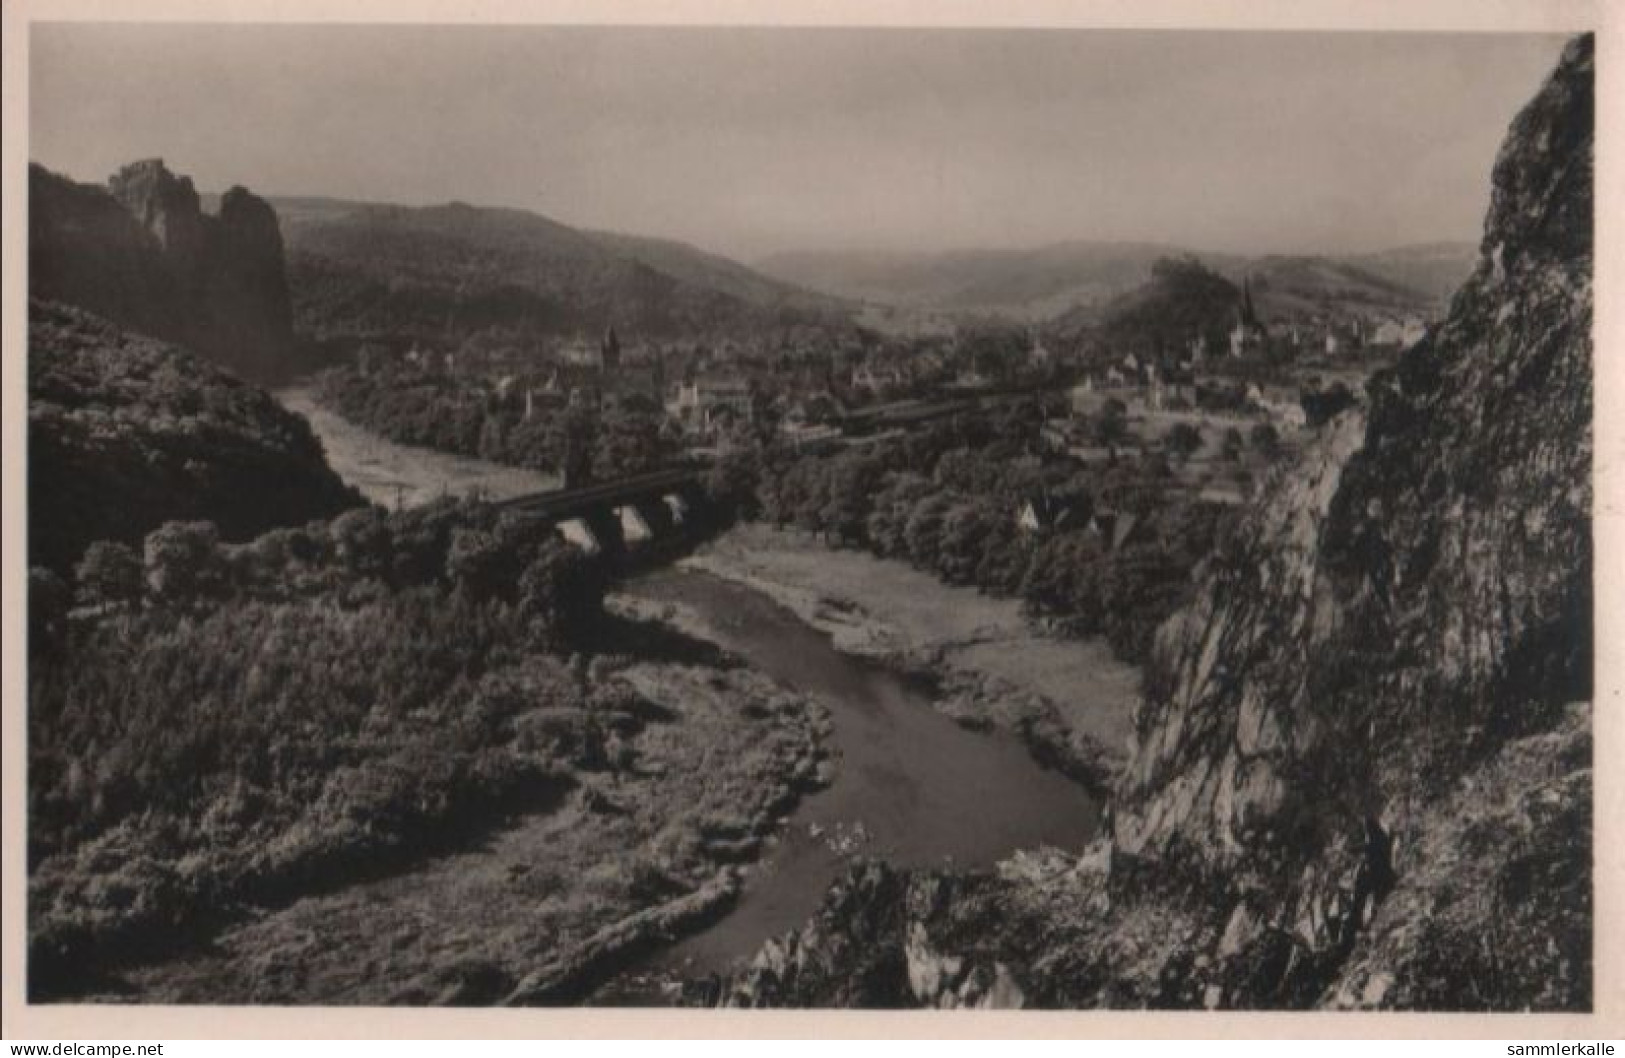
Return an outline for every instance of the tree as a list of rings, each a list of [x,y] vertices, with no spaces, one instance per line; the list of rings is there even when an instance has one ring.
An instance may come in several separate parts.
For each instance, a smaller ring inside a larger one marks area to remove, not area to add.
[[[219,569],[218,532],[214,524],[209,522],[169,522],[148,534],[144,540],[143,557],[144,573],[149,594],[159,601],[183,605],[195,602],[217,590],[220,585]]]
[[[1250,438],[1253,447],[1257,452],[1272,459],[1279,451],[1280,436],[1276,427],[1270,423],[1259,423],[1252,428]]]
[[[1094,423],[1094,431],[1097,443],[1104,445],[1112,445],[1123,439],[1128,433],[1126,404],[1114,397],[1105,401]]]
[[[973,581],[984,556],[987,542],[1001,520],[995,509],[987,503],[975,501],[964,501],[951,508],[943,519],[939,540],[937,570],[945,580],[952,584],[967,584]]]
[[[867,455],[848,455],[831,461],[824,501],[819,520],[825,532],[833,537],[840,544],[858,544],[864,541],[868,518],[883,472],[883,466],[878,459]]]
[[[1242,437],[1239,430],[1235,426],[1226,430],[1223,439],[1223,455],[1226,460],[1234,461],[1239,459],[1244,448]]]
[[[625,411],[605,417],[599,424],[595,448],[591,458],[593,480],[611,480],[647,472],[656,469],[664,463],[670,454],[661,432],[658,418],[652,414]]]
[[[143,581],[142,561],[130,547],[122,543],[104,540],[91,543],[75,570],[80,599],[86,605],[120,605],[138,602],[141,598]]]
[[[1325,390],[1305,390],[1299,399],[1305,413],[1306,423],[1309,427],[1318,427],[1355,403],[1355,396],[1346,384],[1340,381]]]
[[[757,492],[761,476],[759,449],[752,447],[732,448],[721,455],[707,470],[703,480],[703,485],[708,499],[717,507],[726,512],[748,518],[755,517],[760,511],[761,505]]]
[[[519,579],[519,604],[521,616],[528,622],[538,642],[555,649],[573,641],[586,641],[601,617],[605,583],[598,564],[564,541],[555,539],[543,545],[536,556],[525,568]]]
[[[1166,438],[1167,447],[1182,460],[1187,460],[1202,448],[1203,441],[1202,432],[1195,426],[1186,422],[1178,422],[1170,429]]]
[[[71,604],[71,592],[66,583],[55,573],[43,566],[34,566],[29,568],[27,602],[29,635],[28,648],[31,655],[48,653],[58,646],[64,633]]]
[[[908,555],[916,566],[923,569],[934,569],[937,565],[942,527],[950,502],[947,496],[935,493],[918,501],[910,512],[904,531]]]
[[[363,577],[384,577],[390,572],[393,561],[393,546],[392,535],[381,511],[374,507],[363,507],[348,511],[333,520],[328,529],[335,555],[343,566],[355,575]]]
[[[513,551],[494,533],[479,529],[457,528],[452,531],[446,557],[446,573],[449,580],[461,591],[479,602],[512,594],[516,571]]]
[[[865,534],[873,550],[882,557],[906,556],[908,547],[905,533],[908,519],[916,503],[936,490],[932,483],[912,472],[900,472],[889,475],[876,497],[865,525]]]

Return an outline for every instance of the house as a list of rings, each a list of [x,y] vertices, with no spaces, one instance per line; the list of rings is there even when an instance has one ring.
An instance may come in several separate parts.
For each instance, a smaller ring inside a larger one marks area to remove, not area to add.
[[[1220,482],[1208,484],[1199,491],[1197,498],[1203,502],[1229,506],[1241,505],[1246,503],[1246,496],[1237,484]]]
[[[1046,489],[1027,497],[1018,505],[1016,513],[1016,525],[1022,531],[1033,534],[1049,533],[1073,528],[1086,513],[1086,502],[1078,497],[1067,497],[1052,495]]]
[[[1103,465],[1111,463],[1114,458],[1114,451],[1110,446],[1102,445],[1075,445],[1067,448],[1066,454],[1073,459],[1085,465]]]
[[[1207,352],[1207,340],[1205,334],[1198,334],[1191,342],[1189,348],[1189,357],[1186,363],[1193,366],[1200,365],[1205,359]]]
[[[1116,551],[1132,538],[1141,524],[1139,517],[1130,512],[1122,512],[1106,509],[1093,512],[1082,524],[1084,531],[1097,538],[1105,550]]]
[[[1372,344],[1382,346],[1400,346],[1403,335],[1403,327],[1399,320],[1391,318],[1386,318],[1379,323],[1374,330],[1371,338]]]
[[[1085,375],[1079,382],[1070,389],[1068,393],[1070,406],[1074,414],[1085,414],[1094,407],[1094,383],[1092,377]]]
[[[680,385],[675,408],[676,416],[690,426],[711,428],[725,421],[753,421],[753,405],[749,383],[736,375],[711,374],[699,376]]]

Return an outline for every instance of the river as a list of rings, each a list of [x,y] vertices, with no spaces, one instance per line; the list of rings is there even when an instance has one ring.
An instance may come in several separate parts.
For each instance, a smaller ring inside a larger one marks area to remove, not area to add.
[[[832,785],[800,802],[781,838],[752,870],[739,903],[713,926],[676,944],[645,965],[648,970],[693,977],[718,972],[757,951],[765,941],[806,921],[851,857],[871,857],[904,867],[987,866],[1018,850],[1050,846],[1077,852],[1098,828],[1099,809],[1079,785],[1036,764],[1025,747],[1008,735],[977,733],[961,727],[933,707],[928,692],[874,662],[837,651],[827,637],[778,604],[748,587],[696,570],[676,568],[652,572],[625,586],[626,592],[654,602],[679,604],[698,614],[720,644],[778,682],[816,698],[832,711],[837,762]],[[612,988],[602,1001],[641,998],[635,986],[619,996]]]
[[[714,924],[668,948],[611,984],[596,998],[601,1002],[661,1002],[660,980],[719,972],[757,951],[766,940],[806,922],[846,863],[856,857],[878,858],[903,867],[987,866],[1018,850],[1049,846],[1078,851],[1099,827],[1099,809],[1081,786],[1037,764],[1024,746],[1008,735],[972,732],[934,709],[929,692],[875,662],[837,650],[826,635],[768,597],[748,587],[698,570],[665,567],[625,583],[620,590],[655,603],[680,605],[696,615],[719,644],[780,684],[817,699],[831,711],[836,764],[830,786],[801,799],[782,833],[751,869],[739,902]],[[556,486],[544,475],[390,443],[315,405],[307,390],[285,390],[278,394],[285,405],[309,418],[338,474],[379,503],[418,502],[449,492],[483,491],[488,496],[511,495]],[[954,605],[949,589],[933,584],[921,590],[943,592],[942,605]]]
[[[305,417],[324,445],[328,462],[344,481],[358,489],[369,501],[388,507],[415,506],[446,495],[467,496],[477,495],[496,500],[560,488],[561,480],[555,475],[394,443],[354,424],[318,404],[309,387],[287,387],[273,394],[286,408]]]

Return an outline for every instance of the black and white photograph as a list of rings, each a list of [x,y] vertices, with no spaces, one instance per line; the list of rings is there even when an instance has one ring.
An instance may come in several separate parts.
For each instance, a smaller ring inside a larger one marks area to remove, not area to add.
[[[1588,1014],[1620,1000],[1600,993],[1593,786],[1595,662],[1593,255],[1597,40],[1588,30],[469,22],[445,21],[29,20],[25,183],[26,237],[26,346],[5,351],[26,396],[25,489],[6,504],[26,533],[5,614],[27,647],[6,676],[17,812],[24,998],[30,1007],[469,1008],[1400,1012]]]

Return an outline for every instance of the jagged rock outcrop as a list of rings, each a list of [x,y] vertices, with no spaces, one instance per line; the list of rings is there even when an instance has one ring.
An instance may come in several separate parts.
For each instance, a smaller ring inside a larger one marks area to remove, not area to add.
[[[273,207],[239,186],[226,192],[217,215],[206,214],[191,179],[171,173],[159,159],[128,164],[111,177],[106,189],[75,183],[33,164],[30,169],[30,292],[33,296],[76,305],[144,333],[180,343],[248,379],[267,383],[284,377],[295,367],[297,354],[280,230]]]
[[[1136,723],[1136,751],[1115,794],[1105,869],[957,879],[950,910],[916,908],[909,879],[865,888],[849,880],[808,928],[778,945],[794,957],[783,967],[757,965],[720,991],[725,1002],[826,1003],[844,998],[816,982],[838,979],[848,937],[877,922],[904,939],[924,928],[936,961],[956,960],[954,974],[1002,972],[1030,1005],[1303,1006],[1584,1009],[1591,1002],[1591,529],[1593,40],[1572,41],[1547,84],[1516,119],[1498,156],[1479,263],[1437,331],[1369,386],[1368,407],[1337,419],[1227,547],[1209,558],[1193,603],[1160,629]],[[889,985],[911,1002],[929,1002],[902,972]],[[785,968],[820,967],[806,988]]]
[[[1290,912],[1297,938],[1316,956],[1339,958],[1397,876],[1417,870],[1418,834],[1431,806],[1511,741],[1553,728],[1567,703],[1591,696],[1591,394],[1592,46],[1587,38],[1571,45],[1549,83],[1516,120],[1498,157],[1480,261],[1442,326],[1390,372],[1374,379],[1363,444],[1351,444],[1355,423],[1336,428],[1311,472],[1290,481],[1241,547],[1217,557],[1196,604],[1162,629],[1139,729],[1139,749],[1115,803],[1115,836],[1124,852],[1157,857],[1180,851],[1215,869],[1247,864]]]

